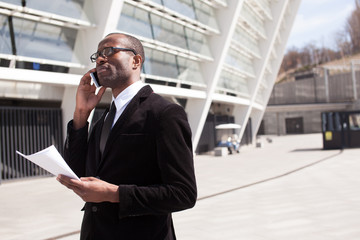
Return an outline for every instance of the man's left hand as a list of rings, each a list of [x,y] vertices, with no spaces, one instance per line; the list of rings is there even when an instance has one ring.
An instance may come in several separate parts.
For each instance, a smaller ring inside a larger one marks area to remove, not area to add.
[[[72,190],[86,202],[119,202],[119,194],[117,185],[111,184],[94,177],[85,177],[81,178],[81,181],[74,179],[68,177],[63,175],[58,175],[57,180],[62,184],[68,188]]]

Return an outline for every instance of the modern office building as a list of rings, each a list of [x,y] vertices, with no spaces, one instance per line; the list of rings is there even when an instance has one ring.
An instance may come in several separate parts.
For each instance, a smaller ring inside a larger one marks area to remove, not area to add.
[[[254,137],[261,122],[283,55],[286,43],[301,0],[50,0],[2,0],[0,4],[0,90],[1,152],[2,174],[16,175],[10,166],[13,162],[20,161],[14,153],[14,147],[29,153],[53,144],[61,148],[67,122],[72,116],[75,104],[75,94],[77,85],[83,73],[94,67],[90,61],[89,56],[96,51],[98,42],[107,34],[113,32],[125,32],[136,36],[142,41],[145,48],[146,59],[143,69],[142,80],[151,85],[155,92],[182,105],[187,113],[193,134],[194,149],[198,152],[212,150],[217,140],[215,125],[222,123],[235,123],[241,126],[238,136],[250,143]],[[111,96],[110,90],[102,100],[99,109],[108,106]]]

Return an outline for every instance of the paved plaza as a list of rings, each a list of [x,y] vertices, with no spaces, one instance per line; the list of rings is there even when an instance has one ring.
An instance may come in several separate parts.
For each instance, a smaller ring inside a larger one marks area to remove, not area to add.
[[[210,154],[195,156],[195,166],[198,185],[198,200],[196,206],[192,209],[173,214],[176,232],[178,240],[218,240],[223,239],[256,240],[294,240],[298,239],[315,240],[360,240],[360,149],[330,150],[322,150],[322,134],[307,134],[305,135],[275,136],[264,136],[260,138],[261,148],[250,146],[242,147],[239,154],[217,157]],[[81,223],[83,201],[73,193],[58,183],[53,177],[8,182],[0,184],[0,239],[9,240],[59,239],[64,240],[79,239],[79,231]]]

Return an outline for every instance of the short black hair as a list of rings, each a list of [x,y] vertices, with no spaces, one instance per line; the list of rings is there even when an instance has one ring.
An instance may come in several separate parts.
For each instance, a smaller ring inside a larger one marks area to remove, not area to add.
[[[124,33],[116,32],[112,32],[114,33],[110,33],[107,35],[105,36],[107,37],[111,35],[119,34],[120,35],[125,36],[128,41],[126,48],[130,48],[135,50],[135,52],[141,56],[142,60],[142,64],[144,63],[145,59],[145,54],[143,46],[140,40],[133,36]]]

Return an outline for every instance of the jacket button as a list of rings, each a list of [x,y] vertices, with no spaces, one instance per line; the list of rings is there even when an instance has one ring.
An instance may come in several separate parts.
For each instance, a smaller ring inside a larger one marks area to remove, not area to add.
[[[92,206],[92,212],[97,212],[98,209],[97,206]]]

